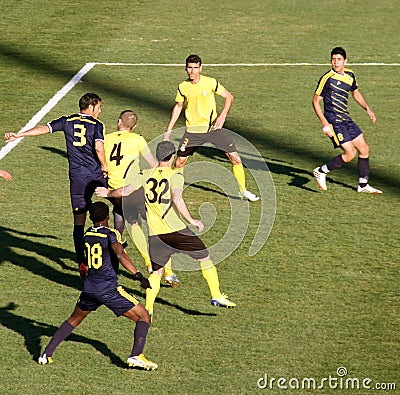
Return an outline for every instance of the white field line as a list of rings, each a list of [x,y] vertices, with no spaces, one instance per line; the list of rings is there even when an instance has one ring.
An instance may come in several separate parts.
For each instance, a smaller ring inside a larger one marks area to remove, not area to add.
[[[295,66],[330,66],[330,63],[226,63],[222,64],[203,64],[203,66],[220,67],[263,67],[276,66],[280,67]],[[130,63],[108,62],[99,62],[95,65],[116,66],[145,66],[168,67],[185,67],[185,64],[169,63]],[[347,66],[400,66],[400,63],[348,63]]]
[[[83,76],[89,72],[95,65],[95,63],[87,63],[70,81],[49,100],[47,104],[40,109],[29,121],[18,133],[28,130],[36,126],[45,115],[54,108],[59,101],[81,80]],[[9,143],[2,147],[0,151],[0,160],[14,148],[17,144],[23,140],[23,138],[20,138]]]
[[[55,106],[93,67],[97,65],[112,66],[145,66],[149,67],[153,66],[158,67],[184,67],[186,64],[168,63],[170,64],[156,63],[130,63],[108,62],[91,62],[86,64],[81,69],[62,89],[57,92],[39,112],[32,117],[29,121],[18,133],[19,133],[32,128],[37,125],[44,116],[55,107]],[[288,67],[292,66],[296,67],[301,66],[329,66],[329,63],[227,63],[225,64],[204,64],[204,66],[211,67],[284,67]],[[0,152],[0,160],[12,150],[23,138],[20,138],[3,146]],[[393,67],[400,66],[400,63],[353,63],[348,66],[386,66]]]

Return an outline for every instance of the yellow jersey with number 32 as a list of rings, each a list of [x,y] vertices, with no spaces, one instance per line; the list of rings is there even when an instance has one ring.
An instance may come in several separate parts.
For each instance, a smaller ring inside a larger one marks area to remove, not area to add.
[[[178,189],[183,191],[184,181],[183,175],[179,172],[168,167],[156,167],[158,168],[144,170],[142,182],[144,188],[147,219],[149,235],[167,234],[185,229],[186,225],[182,220],[172,200],[172,190]]]

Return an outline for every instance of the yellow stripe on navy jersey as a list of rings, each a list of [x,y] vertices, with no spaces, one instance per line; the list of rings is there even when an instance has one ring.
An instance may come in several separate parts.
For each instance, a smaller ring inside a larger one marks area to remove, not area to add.
[[[320,78],[315,93],[317,95],[323,97],[324,105],[324,115],[330,123],[347,121],[351,120],[348,108],[348,102],[349,92],[352,92],[358,89],[355,76],[352,70],[348,69],[344,69],[344,74],[339,74],[331,69]]]
[[[140,156],[145,156],[151,152],[145,140],[141,135],[127,131],[118,131],[106,135],[104,142],[108,174],[108,183],[110,188],[115,189],[122,187],[126,185],[126,178],[128,174],[138,174],[140,171]],[[136,187],[141,184],[135,185],[131,177],[130,182]]]
[[[204,133],[208,132],[212,124],[217,117],[215,94],[220,95],[225,89],[216,79],[204,76],[200,76],[200,80],[196,85],[187,80],[179,84],[175,100],[177,102],[182,102],[186,101],[187,106],[185,112],[187,131],[194,133]]]
[[[184,178],[182,174],[170,168],[164,167],[158,167],[154,169],[148,169],[143,171],[143,183],[145,194],[145,199],[147,220],[149,231],[149,235],[166,234],[178,231],[186,228],[186,224],[181,220],[172,200],[172,189],[178,189],[183,190]]]

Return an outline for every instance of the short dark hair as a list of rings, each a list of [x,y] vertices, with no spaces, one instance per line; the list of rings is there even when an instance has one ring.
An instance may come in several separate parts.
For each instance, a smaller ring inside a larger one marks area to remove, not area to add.
[[[97,94],[93,93],[86,93],[80,98],[79,102],[79,106],[80,110],[84,110],[88,109],[90,105],[95,106],[100,102],[102,101],[100,97]]]
[[[202,64],[202,60],[201,60],[200,56],[199,56],[195,54],[190,54],[186,59],[186,67],[187,67],[189,63],[198,63],[200,65]]]
[[[340,47],[336,47],[332,49],[331,54],[331,59],[333,55],[342,55],[345,60],[346,58],[346,52],[344,48]]]
[[[108,205],[103,202],[95,202],[90,205],[89,210],[90,220],[94,223],[100,222],[105,220],[109,214],[109,209]]]
[[[162,141],[157,145],[156,150],[156,157],[159,162],[165,162],[169,161],[176,151],[173,143],[169,141]]]
[[[119,118],[121,121],[122,125],[130,130],[134,128],[137,123],[138,117],[136,113],[134,111],[130,110],[125,110],[120,113]]]

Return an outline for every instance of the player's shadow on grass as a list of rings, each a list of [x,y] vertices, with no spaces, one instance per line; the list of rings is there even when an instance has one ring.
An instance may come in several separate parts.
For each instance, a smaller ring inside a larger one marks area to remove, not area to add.
[[[21,267],[34,274],[65,286],[80,290],[82,285],[77,268],[73,268],[65,263],[64,260],[75,261],[75,255],[69,251],[40,242],[31,240],[36,237],[42,239],[47,238],[54,239],[55,236],[21,232],[5,227],[0,226],[0,248],[2,261],[8,261],[12,264]],[[34,256],[34,254],[48,259],[61,266],[62,272],[50,266],[46,265]],[[27,254],[18,251],[23,249]]]
[[[44,146],[40,146],[41,149],[46,150],[53,153],[57,154],[65,158],[68,158],[67,153],[66,151],[53,147]]]
[[[157,296],[155,303],[160,304],[174,308],[178,310],[187,315],[198,316],[215,316],[218,314],[212,313],[207,313],[196,310],[190,309],[180,305],[172,303],[165,299]],[[145,298],[145,294],[143,291],[142,293],[136,289],[132,289],[129,287],[124,286],[125,290],[130,293],[140,298]],[[121,270],[119,274],[124,276],[130,279],[133,279],[133,276],[128,272]],[[173,293],[172,287],[162,285],[161,283],[161,288],[169,288]]]
[[[44,336],[51,338],[58,328],[54,326],[15,314],[14,312],[18,306],[12,302],[6,306],[0,308],[0,324],[4,327],[9,329],[20,335],[24,338],[24,343],[27,350],[32,357],[33,360],[37,361],[42,351],[41,346],[41,338]],[[65,342],[72,341],[90,345],[96,350],[106,357],[110,359],[111,363],[119,367],[124,368],[128,367],[122,359],[112,352],[106,344],[94,339],[72,333],[65,340]]]

